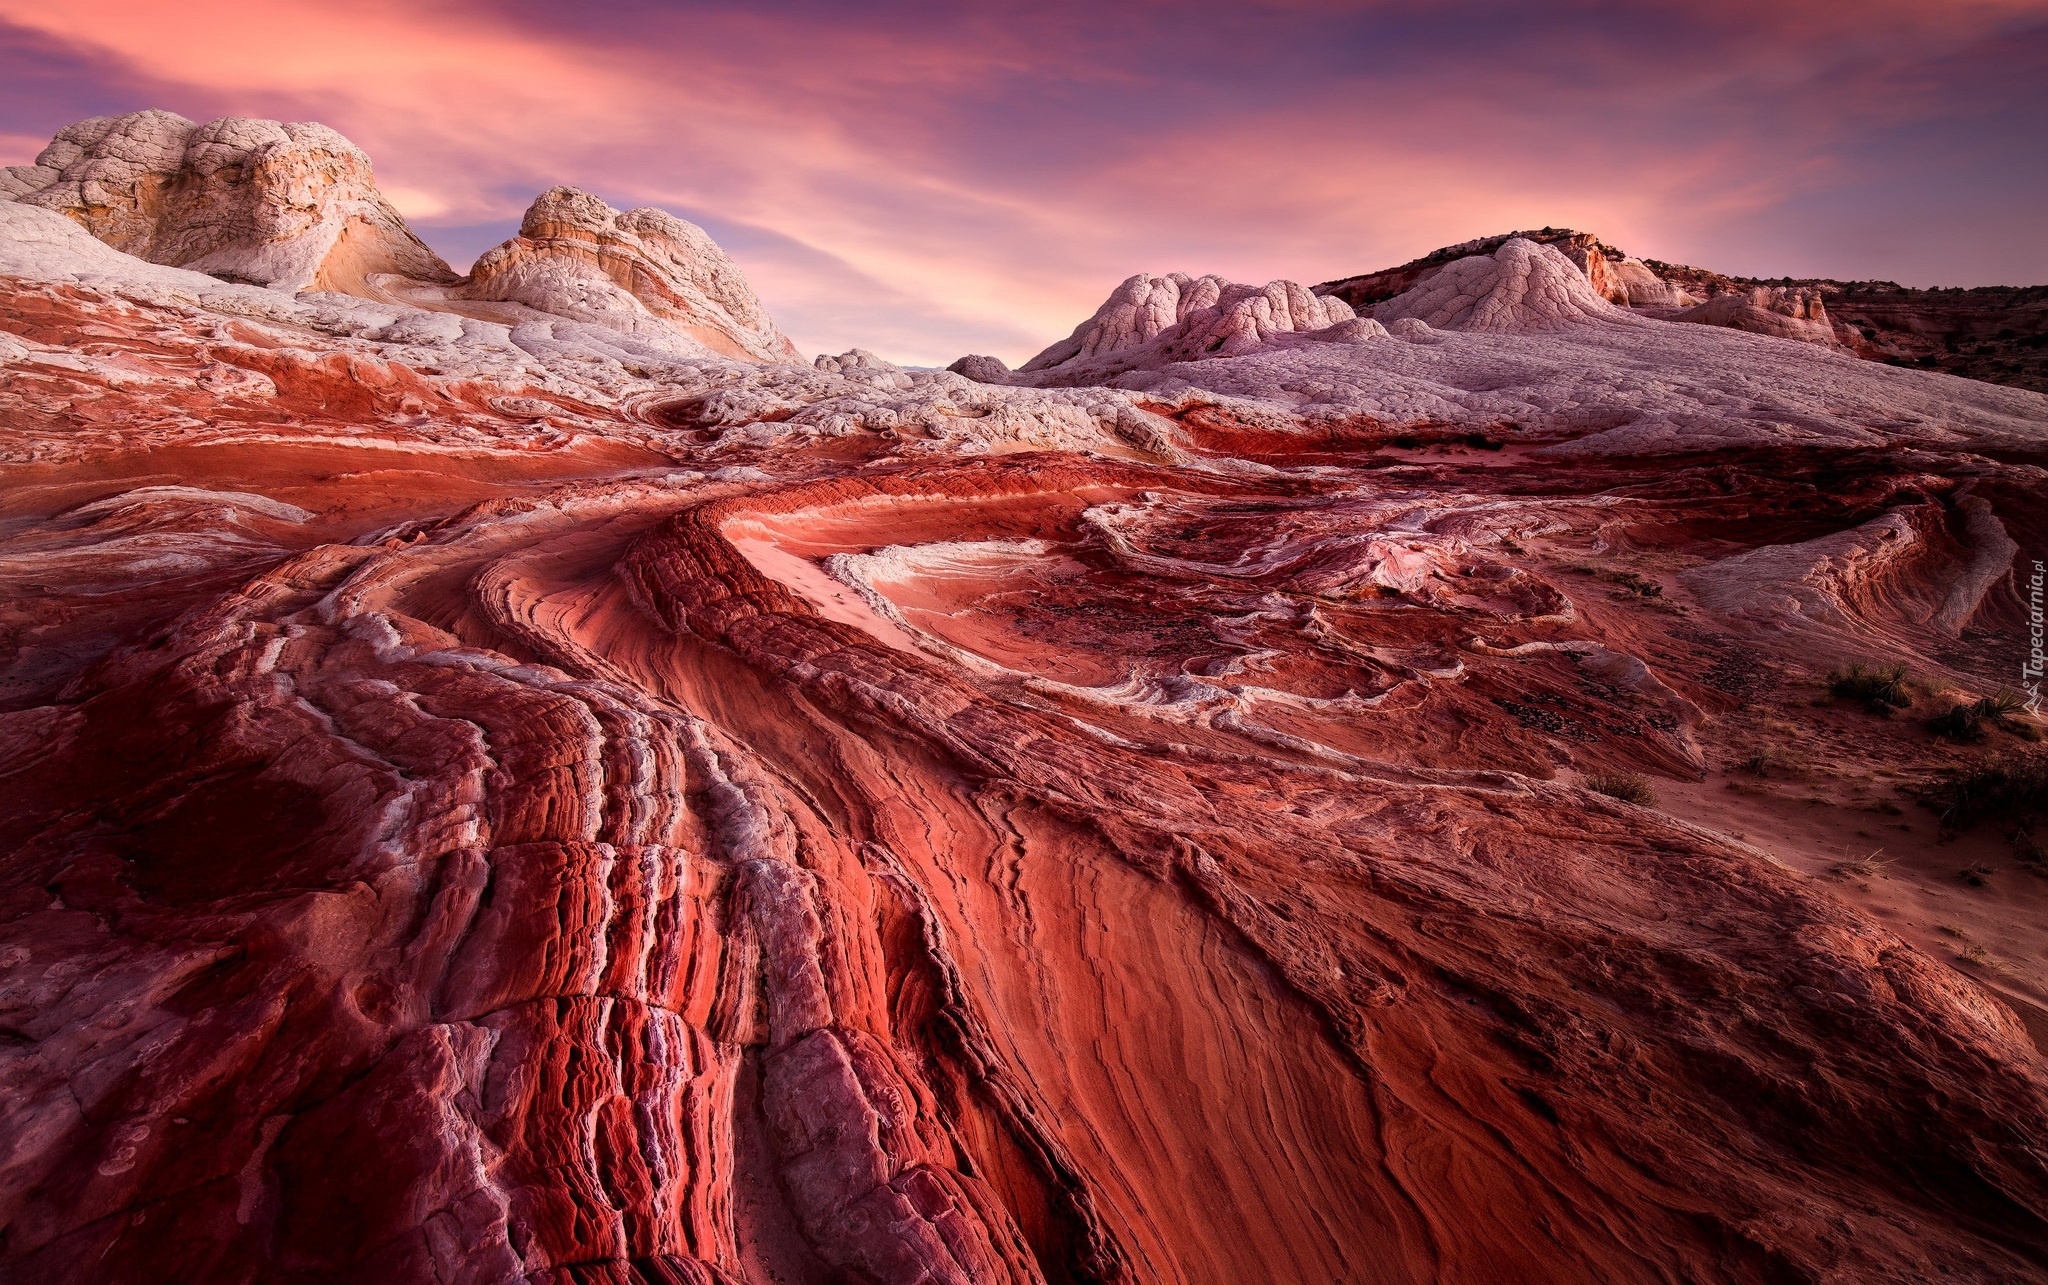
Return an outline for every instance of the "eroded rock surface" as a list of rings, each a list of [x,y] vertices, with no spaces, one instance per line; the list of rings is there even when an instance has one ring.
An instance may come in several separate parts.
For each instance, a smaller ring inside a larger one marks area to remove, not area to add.
[[[1837,343],[1820,291],[1807,287],[1759,287],[1718,295],[1704,303],[1672,314],[1670,320],[1722,326],[1825,345]]]
[[[1561,329],[1587,322],[1623,322],[1632,319],[1597,293],[1584,273],[1556,249],[1521,238],[1512,238],[1490,255],[1474,255],[1455,260],[1423,281],[1374,308],[1373,317],[1384,324],[1403,319],[1419,320],[1434,329],[1514,332]]]
[[[589,193],[559,186],[541,195],[525,213],[518,236],[481,256],[454,298],[521,303],[538,311],[660,340],[679,340],[686,348],[742,359],[795,361],[798,351],[777,328],[735,264],[700,228],[661,210],[643,208],[621,213]]]
[[[1237,284],[1212,275],[1195,278],[1177,272],[1166,276],[1136,275],[1123,282],[1104,304],[1066,340],[1047,348],[1019,369],[1023,373],[1057,370],[1064,379],[1099,378],[1136,366],[1220,356],[1241,356],[1257,351],[1276,335],[1318,331],[1356,317],[1352,309],[1340,299],[1320,296],[1293,282],[1281,281],[1259,287]]]
[[[43,1281],[954,1282],[2035,1281],[2048,1269],[2048,1009],[2031,973],[1970,974],[1732,833],[1584,789],[1584,773],[1645,770],[1676,791],[1737,751],[1728,723],[1768,688],[1852,654],[1905,658],[1930,681],[1983,686],[2017,630],[2016,550],[2048,548],[2048,397],[1865,362],[1801,342],[1620,313],[1558,250],[1511,241],[1434,275],[1382,326],[1262,291],[1169,313],[1148,284],[1081,330],[1120,386],[969,359],[964,372],[906,369],[858,349],[807,364],[734,360],[620,324],[602,282],[590,318],[468,315],[386,297],[278,293],[127,258],[46,209],[0,212],[0,1275]],[[624,291],[580,213],[506,258],[562,254]]]
[[[33,165],[0,170],[0,201],[64,214],[101,242],[127,256],[286,293],[335,293],[450,316],[446,321],[408,323],[421,333],[461,336],[465,318],[505,328],[601,327],[668,356],[710,355],[756,361],[794,361],[797,350],[775,325],[737,266],[699,227],[652,207],[620,212],[588,193],[561,186],[545,192],[526,210],[518,236],[486,252],[461,279],[415,235],[374,184],[369,157],[326,126],[227,117],[202,126],[165,111],[148,111],[80,122],[59,132]],[[55,244],[63,237],[16,211],[8,220],[27,244]],[[90,262],[121,274],[123,262],[76,249],[51,261],[57,274]]]
[[[0,170],[0,197],[64,214],[118,250],[155,263],[189,268],[229,280],[282,289],[358,292],[371,274],[394,273],[430,281],[452,280],[455,274],[415,236],[375,186],[369,158],[335,131],[318,124],[230,118],[201,125],[162,110],[82,121],[60,131],[33,164]]]

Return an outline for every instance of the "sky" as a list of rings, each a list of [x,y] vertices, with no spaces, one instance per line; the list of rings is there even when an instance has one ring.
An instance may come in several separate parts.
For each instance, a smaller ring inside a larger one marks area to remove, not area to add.
[[[739,263],[780,324],[808,354],[862,346],[904,363],[941,364],[973,351],[1018,363],[1083,321],[1120,280],[1140,270],[1317,282],[1391,266],[1446,244],[1522,227],[1575,226],[1633,253],[1742,275],[1889,279],[1914,286],[2048,283],[2048,0],[1526,0],[942,2],[694,3],[624,0],[586,7],[532,0],[0,0],[0,164],[28,163],[56,129],[83,117],[159,107],[202,121],[233,114],[328,123],[372,156],[381,188],[456,268],[512,233],[532,196],[559,182],[588,189],[622,208],[652,204],[703,225]]]

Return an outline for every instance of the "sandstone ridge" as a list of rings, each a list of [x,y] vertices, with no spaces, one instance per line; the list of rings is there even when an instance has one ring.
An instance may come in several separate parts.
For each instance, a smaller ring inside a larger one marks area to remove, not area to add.
[[[1833,347],[1873,361],[1943,370],[1978,379],[2048,392],[2048,286],[1959,289],[1912,289],[1886,281],[1738,277],[1686,265],[1632,256],[1590,233],[1549,227],[1479,238],[1443,248],[1400,266],[1322,283],[1314,289],[1364,311],[1426,281],[1461,259],[1493,253],[1512,238],[1553,246],[1575,264],[1602,298],[1652,317],[1724,327]]]
[[[1516,332],[1557,329],[1588,322],[1629,322],[1635,319],[1597,294],[1585,274],[1557,249],[1521,238],[1510,238],[1490,255],[1473,255],[1458,259],[1373,310],[1374,318],[1386,324],[1405,319],[1418,320],[1435,329]]]

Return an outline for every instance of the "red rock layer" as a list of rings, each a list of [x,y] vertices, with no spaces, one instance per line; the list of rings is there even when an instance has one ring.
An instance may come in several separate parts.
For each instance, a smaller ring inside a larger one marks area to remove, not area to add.
[[[1517,540],[1711,553],[1824,538],[1903,509],[1908,545],[1771,646],[1850,624],[1905,650],[1988,646],[1927,623],[1979,546],[1955,463],[1807,456],[1536,465],[1485,452],[1419,457],[1317,440],[1314,472],[1221,471],[1053,454],[905,465],[880,433],[748,458],[752,481],[680,477],[647,453],[706,450],[622,415],[615,438],[517,446],[502,401],[411,368],[235,350],[278,390],[250,411],[230,378],[147,384],[73,371],[13,432],[50,448],[6,503],[9,666],[0,722],[0,991],[6,1013],[0,1262],[18,1280],[979,1282],[2035,1280],[2048,1266],[2048,1080],[2020,1022],[1986,993],[1752,850],[1659,814],[1548,780],[1559,762],[1695,771],[1695,730],[1754,641],[1579,584]],[[12,301],[14,331],[112,344],[140,371],[208,370],[170,320],[157,333],[54,296]],[[1289,443],[1213,413],[1189,439],[1284,464]],[[433,448],[399,477],[339,465],[330,434],[353,425],[363,460]],[[231,452],[180,442],[185,421],[238,427]],[[1978,479],[2021,538],[2038,539],[2006,482]],[[1998,585],[1964,618],[1997,626],[2018,604]]]

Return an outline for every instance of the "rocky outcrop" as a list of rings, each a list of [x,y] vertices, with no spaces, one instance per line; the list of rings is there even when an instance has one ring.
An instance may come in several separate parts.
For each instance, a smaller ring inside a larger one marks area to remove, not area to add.
[[[1837,344],[1820,291],[1805,287],[1754,287],[1717,296],[1704,303],[1671,315],[1670,320],[1720,326],[1830,346]]]
[[[1479,238],[1441,249],[1397,267],[1316,285],[1315,292],[1342,299],[1361,311],[1421,284],[1460,259],[1494,254],[1513,239],[1553,247],[1578,267],[1598,295],[1619,306],[1688,306],[1700,300],[1660,276],[1649,265],[1605,243],[1593,234],[1549,227]]]
[[[1411,288],[1373,308],[1374,319],[1383,323],[1412,318],[1436,329],[1514,333],[1558,329],[1591,322],[1628,322],[1634,319],[1597,294],[1585,274],[1555,248],[1513,237],[1491,255],[1475,255],[1455,260]]]
[[[391,273],[428,281],[452,280],[455,274],[415,236],[375,186],[369,158],[340,135],[322,125],[226,117],[202,126],[163,110],[85,120],[61,130],[33,163],[0,172],[0,197],[59,212],[75,220],[101,241],[138,258],[284,291],[325,290],[359,293],[372,274]]]
[[[1597,292],[1610,301],[1623,306],[1659,308],[1691,306],[1698,301],[1680,285],[1662,278],[1647,263],[1629,256],[1609,257],[1594,251],[1582,265]]]
[[[1739,278],[1683,264],[1631,257],[1593,235],[1567,229],[1545,228],[1476,239],[1443,249],[1394,268],[1323,283],[1314,289],[1364,310],[1420,285],[1462,258],[1493,253],[1513,238],[1551,246],[1573,261],[1601,297],[1658,318],[1708,324],[1843,349],[1870,360],[1942,370],[1982,380],[2048,392],[2048,288],[1910,289],[1891,282]]]
[[[541,312],[607,327],[645,338],[676,340],[691,348],[747,361],[799,361],[796,348],[778,329],[736,265],[700,227],[654,208],[617,211],[598,198],[573,188],[556,187],[536,198],[523,218],[519,235],[479,257],[466,282],[449,294],[455,299],[515,302]]]
[[[1069,338],[1046,349],[1021,367],[1019,372],[1105,370],[1120,364],[1127,366],[1239,356],[1258,350],[1276,335],[1317,331],[1356,316],[1342,300],[1322,297],[1295,283],[1282,280],[1260,287],[1237,284],[1212,275],[1195,278],[1176,272],[1166,276],[1136,275],[1126,280]]]
[[[711,354],[752,361],[797,361],[796,349],[777,329],[738,268],[700,228],[655,209],[618,212],[591,195],[567,188],[550,189],[528,208],[518,236],[480,257],[468,278],[460,279],[416,237],[375,185],[368,157],[326,126],[231,118],[200,125],[167,112],[151,111],[80,122],[61,131],[33,164],[0,172],[0,198],[66,215],[108,246],[144,260],[286,292],[329,291],[463,315],[490,314],[475,304],[510,303],[526,308],[491,318],[513,325],[538,316],[598,326],[679,355]]]
[[[818,370],[833,373],[844,373],[856,371],[871,371],[889,373],[900,373],[902,368],[867,350],[855,348],[838,355],[821,354],[814,358],[813,367]]]
[[[999,384],[1009,383],[1012,372],[1006,363],[993,356],[974,354],[957,359],[947,367],[948,370],[980,383]]]

